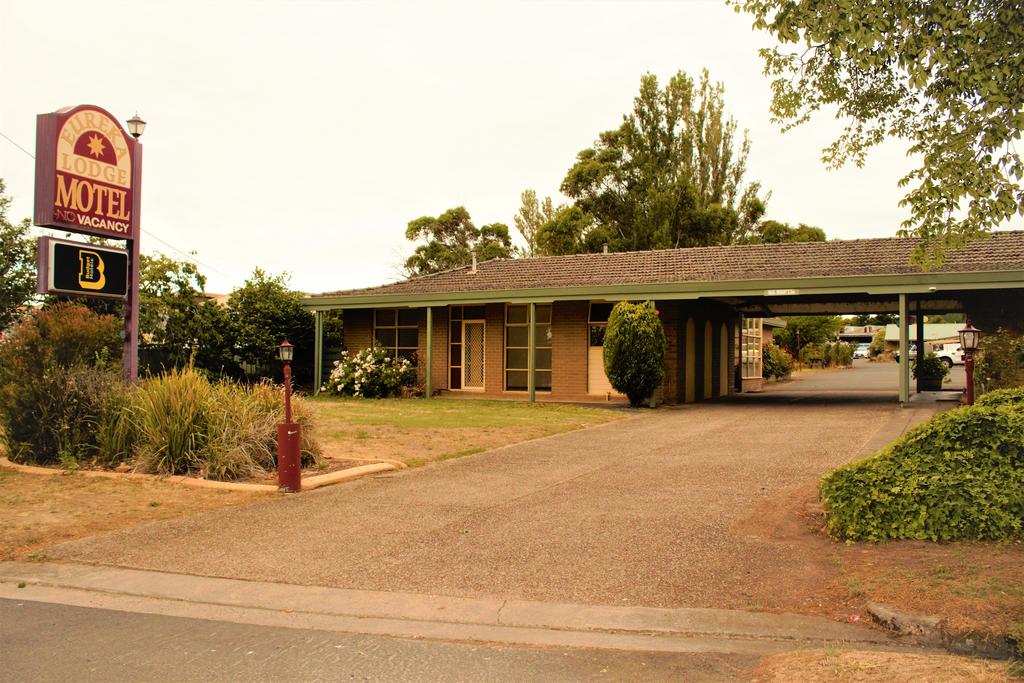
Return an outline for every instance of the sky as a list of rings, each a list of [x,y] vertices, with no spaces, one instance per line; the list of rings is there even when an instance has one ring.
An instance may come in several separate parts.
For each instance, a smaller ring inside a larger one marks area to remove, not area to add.
[[[650,71],[663,82],[680,69],[695,77],[705,68],[726,87],[726,107],[753,140],[746,181],[759,180],[771,194],[766,218],[823,227],[830,239],[893,236],[906,216],[897,182],[912,166],[901,140],[876,147],[863,168],[825,169],[820,152],[841,131],[841,123],[826,115],[785,134],[769,119],[770,90],[757,50],[774,42],[720,0],[665,2],[135,2],[4,0],[0,5],[0,73],[6,94],[0,101],[0,133],[34,153],[36,115],[70,105],[97,104],[124,121],[137,113],[148,122],[143,141],[142,250],[195,259],[208,279],[207,291],[224,294],[241,285],[256,267],[289,275],[292,288],[311,293],[374,285],[401,278],[401,265],[416,246],[403,237],[408,221],[464,204],[477,224],[512,223],[524,188],[563,201],[557,189],[579,150],[591,146],[599,132],[617,127],[631,107],[642,75]],[[0,136],[0,172],[14,201],[9,218],[32,216],[34,160]]]

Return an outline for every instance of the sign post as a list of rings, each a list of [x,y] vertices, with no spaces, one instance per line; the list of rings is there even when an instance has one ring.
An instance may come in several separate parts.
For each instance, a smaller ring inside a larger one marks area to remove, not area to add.
[[[39,226],[126,241],[128,289],[125,296],[124,370],[126,381],[135,381],[138,373],[138,346],[140,227],[142,146],[108,111],[92,105],[80,105],[37,116],[36,167],[34,223]],[[94,297],[95,291],[79,292]]]

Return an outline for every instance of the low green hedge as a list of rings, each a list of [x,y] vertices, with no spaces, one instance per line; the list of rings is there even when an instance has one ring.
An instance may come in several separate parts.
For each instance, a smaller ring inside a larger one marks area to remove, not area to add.
[[[1024,410],[1024,387],[1018,387],[1014,388],[1009,388],[993,390],[979,397],[975,402],[976,405],[992,407],[1007,405],[1016,406],[1020,409]]]
[[[881,541],[893,539],[945,540],[966,539],[1024,539],[1024,406],[1009,394],[989,393],[985,404],[959,408],[939,414],[873,456],[841,466],[821,480],[820,497],[826,507],[829,529],[839,538],[863,541]]]

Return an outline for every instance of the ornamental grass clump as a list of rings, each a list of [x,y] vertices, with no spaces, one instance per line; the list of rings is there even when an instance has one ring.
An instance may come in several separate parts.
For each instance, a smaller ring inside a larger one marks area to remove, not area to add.
[[[226,380],[212,383],[201,373],[191,368],[170,371],[140,384],[134,393],[130,413],[137,429],[137,438],[133,446],[140,470],[163,474],[196,474],[207,479],[226,480],[260,476],[275,469],[277,452],[276,425],[284,420],[283,389],[267,382],[245,385]],[[302,461],[305,466],[319,461],[320,448],[315,436],[312,417],[299,397],[293,396],[293,421],[302,426]]]
[[[613,388],[627,396],[632,407],[637,407],[650,398],[664,377],[667,343],[663,327],[657,311],[650,302],[639,303],[619,302],[613,308],[609,318],[604,341],[604,364],[607,377]]]
[[[1009,393],[989,398],[989,404],[958,408],[939,414],[873,456],[841,466],[822,479],[819,496],[826,507],[829,529],[839,538],[862,541],[883,541],[892,539],[947,540],[973,539],[996,540],[1024,538],[1024,406]]]
[[[343,395],[364,398],[385,398],[399,395],[404,387],[413,387],[417,379],[416,366],[406,358],[394,358],[388,350],[378,347],[365,349],[351,355],[343,351],[341,360],[337,361],[323,389]]]

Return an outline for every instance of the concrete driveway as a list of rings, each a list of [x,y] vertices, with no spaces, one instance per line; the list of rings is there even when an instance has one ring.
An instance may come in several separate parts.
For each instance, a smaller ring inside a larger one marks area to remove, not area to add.
[[[775,392],[734,401],[638,412],[638,417],[573,433],[557,435],[419,469],[381,475],[296,496],[149,525],[57,546],[48,555],[63,559],[203,575],[313,585],[464,596],[499,596],[573,603],[650,606],[800,609],[827,581],[828,541],[814,552],[779,531],[768,518],[793,490],[807,491],[824,472],[895,437],[910,424],[930,416],[932,407],[901,411],[886,394],[847,392],[839,402],[807,391],[787,396]]]

